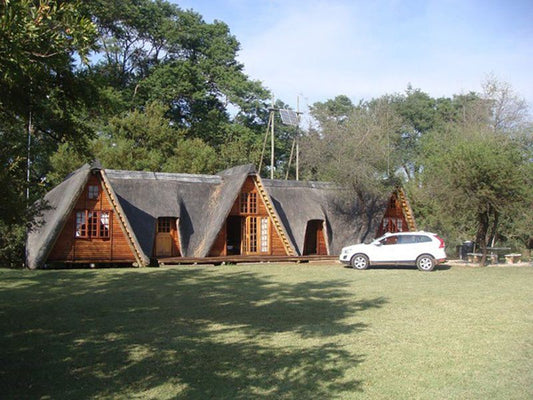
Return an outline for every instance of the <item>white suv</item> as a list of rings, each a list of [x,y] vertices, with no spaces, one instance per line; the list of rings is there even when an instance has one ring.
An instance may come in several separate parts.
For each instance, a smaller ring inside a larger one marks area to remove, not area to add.
[[[343,248],[338,260],[344,264],[353,266],[353,268],[361,270],[365,269],[370,265],[388,265],[405,264],[412,265],[416,264],[417,268],[422,271],[432,271],[437,264],[446,261],[445,244],[444,240],[435,234],[421,231],[417,232],[408,232],[388,233],[368,244],[357,244]]]

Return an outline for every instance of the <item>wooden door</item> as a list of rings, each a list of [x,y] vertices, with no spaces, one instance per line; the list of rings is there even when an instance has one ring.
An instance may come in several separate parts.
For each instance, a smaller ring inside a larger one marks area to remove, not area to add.
[[[172,238],[170,233],[157,233],[156,238],[156,257],[168,257],[172,256]]]
[[[160,217],[157,221],[157,226],[154,253],[155,257],[167,257],[178,256],[179,252],[177,244],[177,237],[176,218],[170,217]]]
[[[259,217],[251,216],[245,218],[243,225],[243,246],[245,254],[270,254],[270,225],[268,217]]]

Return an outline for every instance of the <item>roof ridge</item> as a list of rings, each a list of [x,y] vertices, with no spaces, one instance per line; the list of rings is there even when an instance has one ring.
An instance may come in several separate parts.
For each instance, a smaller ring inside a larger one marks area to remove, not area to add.
[[[118,170],[110,169],[105,169],[106,174],[111,177],[117,179],[139,179],[162,180],[170,180],[190,182],[220,183],[222,178],[218,175],[198,174],[163,172],[141,171]]]

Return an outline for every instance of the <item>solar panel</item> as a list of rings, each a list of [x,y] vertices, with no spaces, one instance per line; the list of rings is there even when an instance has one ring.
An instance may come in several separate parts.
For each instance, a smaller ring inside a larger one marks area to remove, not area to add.
[[[279,110],[282,121],[284,124],[294,126],[298,126],[299,124],[297,113],[292,110],[286,109],[281,109]]]

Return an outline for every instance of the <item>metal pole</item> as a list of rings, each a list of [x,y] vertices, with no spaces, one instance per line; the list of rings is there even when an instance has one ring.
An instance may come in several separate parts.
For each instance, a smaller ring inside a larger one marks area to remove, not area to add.
[[[297,136],[296,141],[296,179],[298,182],[299,178],[299,139]]]
[[[274,170],[275,156],[275,152],[274,145],[275,147],[274,134],[274,111],[271,116],[272,119],[271,124],[271,169],[270,173],[271,179],[274,179]]]
[[[298,182],[299,178],[299,124],[300,120],[299,105],[299,94],[297,97],[297,123],[298,121],[296,136],[296,179]]]

